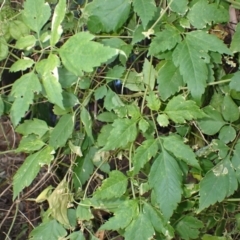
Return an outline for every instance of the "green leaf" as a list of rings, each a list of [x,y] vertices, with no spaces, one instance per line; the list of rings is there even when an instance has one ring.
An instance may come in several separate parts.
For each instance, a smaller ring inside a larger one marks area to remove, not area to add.
[[[0,61],[4,60],[8,55],[9,50],[8,47],[6,40],[5,41],[4,37],[0,37]]]
[[[126,21],[128,19],[130,10],[131,4],[129,0],[96,0],[91,3],[88,4],[84,10],[85,13],[89,16],[87,24],[90,31],[94,32],[94,33],[102,31],[105,32],[117,31]]]
[[[238,91],[240,91],[240,71],[238,71],[235,73],[234,74],[231,79],[231,81],[229,85],[230,89]]]
[[[57,124],[52,131],[50,136],[49,143],[52,147],[56,149],[65,145],[67,141],[71,135],[73,131],[74,127],[74,116],[71,114],[67,114],[62,116]]]
[[[156,11],[157,10],[156,5],[154,0],[144,1],[146,0],[133,0],[133,4],[134,10],[140,17],[141,20],[143,25],[144,29],[146,29],[148,22],[153,18]]]
[[[227,238],[226,237],[222,237],[214,236],[208,234],[204,234],[202,238],[202,240],[227,240]]]
[[[188,5],[188,1],[186,0],[168,0],[168,5],[171,1],[170,8],[172,11],[180,14],[183,15],[185,14],[188,8],[187,5]]]
[[[58,184],[58,185],[54,190],[50,196],[48,198],[49,208],[51,216],[56,219],[59,223],[63,224],[65,227],[69,227],[70,225],[67,213],[69,204],[71,199],[71,195],[70,190],[68,186],[68,183],[65,178]]]
[[[62,100],[64,108],[71,108],[77,105],[78,103],[79,105],[79,102],[78,97],[74,94],[70,92],[63,91],[62,94],[63,100]]]
[[[149,125],[148,121],[146,121],[143,117],[139,122],[138,124],[139,128],[143,133],[146,132],[149,127]]]
[[[143,68],[143,81],[148,88],[148,89],[153,90],[155,86],[156,72],[156,71],[153,66],[148,60],[149,59],[145,58]]]
[[[179,31],[175,28],[169,25],[168,25],[166,29],[162,30],[161,32],[157,32],[155,37],[152,40],[149,49],[149,55],[156,55],[161,52],[165,52],[166,50],[170,50],[174,48],[178,42],[179,43],[181,41],[181,37]],[[159,44],[160,43],[162,44]]]
[[[147,97],[146,95],[147,105],[152,111],[158,111],[161,105],[161,103],[158,96],[153,91],[149,91],[149,93]]]
[[[11,120],[14,126],[16,126],[24,115],[25,115],[25,113],[28,109],[31,103],[32,104],[33,103],[34,93],[34,92],[39,93],[42,89],[38,78],[37,75],[32,72],[31,72],[24,75],[16,81],[14,83],[11,91],[11,95],[15,97],[15,100],[10,110],[10,114]]]
[[[86,131],[87,135],[92,141],[93,143],[94,141],[94,139],[92,133],[92,121],[91,117],[89,113],[86,109],[87,108],[83,107],[81,112],[80,114],[80,118],[84,126],[84,130]]]
[[[21,166],[17,171],[13,178],[13,199],[15,199],[20,192],[26,187],[29,186],[37,175],[42,165],[47,164],[49,164],[54,158],[53,153],[54,155],[54,152],[52,148],[48,146],[40,151],[28,156],[25,160],[23,164]]]
[[[67,234],[67,232],[62,225],[55,220],[52,220],[41,224],[35,228],[34,229],[30,234],[30,240],[39,240],[44,238],[45,239],[58,240],[61,238],[65,237]]]
[[[37,40],[36,40],[35,36],[31,35],[27,35],[27,36],[20,37],[17,41],[15,45],[16,48],[18,49],[22,49],[31,50],[35,45]]]
[[[133,219],[134,218],[137,216],[139,211],[138,206],[138,202],[135,200],[127,200],[120,204],[119,204],[117,209],[114,213],[114,216],[107,221],[107,222],[102,225],[100,229],[107,230],[116,230],[123,229],[129,225]]]
[[[144,201],[143,212],[144,212],[148,215],[148,219],[151,221],[152,225],[156,231],[163,234],[166,238],[166,239],[170,239],[174,237],[174,232],[171,226],[167,223],[165,223],[165,221],[163,217],[160,213],[159,210],[155,209],[149,204],[145,202]]]
[[[183,86],[183,80],[178,68],[174,65],[172,61],[166,61],[159,70],[157,79],[158,85],[158,90],[160,94],[161,99],[165,101],[166,100],[172,95],[173,95],[179,91],[181,86]]]
[[[176,230],[182,239],[191,240],[191,239],[195,239],[199,237],[199,229],[204,227],[203,222],[194,217],[190,216],[185,216],[177,223],[176,228]]]
[[[66,0],[59,0],[58,3],[55,8],[52,20],[52,24],[51,35],[50,42],[51,46],[53,46],[58,42],[63,31],[62,26],[60,25],[63,20],[65,16],[66,8]]]
[[[215,52],[217,52],[221,54],[225,54],[232,55],[232,53],[228,48],[223,42],[223,41],[219,39],[219,38],[212,34],[209,34],[204,31],[193,31],[189,33],[187,33],[187,39],[192,43],[194,43],[196,48],[200,50],[201,49],[205,51],[206,52],[210,51]]]
[[[149,176],[149,182],[157,198],[157,203],[158,203],[163,214],[164,219],[168,220],[172,216],[173,212],[176,208],[181,199],[182,190],[181,185],[182,177],[182,173],[176,161],[167,151],[163,150],[163,151],[155,160],[151,168]]]
[[[78,205],[76,212],[76,216],[78,220],[83,221],[85,220],[88,221],[94,218],[94,217],[91,212],[90,206],[85,206],[84,204],[84,200],[83,202],[80,202],[84,205]]]
[[[145,140],[137,149],[133,157],[133,174],[137,174],[144,166],[150,159],[156,155],[159,147],[158,148],[158,143],[156,139],[147,139],[149,140]]]
[[[30,153],[41,149],[45,144],[45,143],[34,135],[29,135],[22,138],[16,151],[17,152],[23,152]]]
[[[35,134],[39,136],[40,137],[42,137],[49,129],[45,121],[38,119],[34,118],[33,120],[25,120],[24,123],[23,123],[16,128],[16,132],[20,133],[21,134],[27,136],[25,135]]]
[[[24,21],[27,26],[32,30],[39,34],[40,31],[44,25],[49,19],[51,15],[51,9],[48,3],[47,3],[43,0],[27,0],[24,2],[23,19]]]
[[[240,23],[238,23],[236,27],[235,31],[233,35],[230,47],[230,50],[234,53],[239,52],[240,50],[239,44],[240,38]]]
[[[20,59],[13,63],[10,69],[10,72],[13,72],[24,71],[29,68],[32,67],[33,63],[34,65],[34,61],[32,59],[28,58],[23,58],[25,59]]]
[[[226,121],[233,122],[238,120],[239,118],[239,114],[240,114],[238,106],[236,104],[229,95],[225,95],[223,101],[221,108],[222,108],[222,113],[223,117]]]
[[[117,115],[115,113],[111,112],[104,112],[102,113],[97,116],[97,120],[101,121],[102,122],[114,122],[115,119],[117,119]]]
[[[93,158],[97,151],[97,149],[93,147],[91,147],[91,148],[87,150],[88,151],[83,153],[83,157],[77,157],[76,161],[75,162],[76,166],[75,166],[73,171],[74,173],[74,178],[73,176],[75,188],[77,189],[83,186],[89,178],[91,174],[92,174],[94,169]]]
[[[229,144],[228,143],[233,141],[236,137],[236,130],[231,126],[225,126],[220,130],[219,135],[219,139],[223,141],[225,144]]]
[[[99,43],[91,41],[95,36],[87,32],[80,32],[69,38],[64,45],[60,48],[59,53],[62,60],[63,64],[69,71],[73,73],[77,76],[82,76],[82,71],[92,72],[94,67],[100,66],[103,63],[110,59],[114,56],[118,54],[118,50],[108,47],[106,47]],[[104,15],[106,14],[104,11]]]
[[[127,144],[134,141],[136,139],[137,135],[137,133],[136,120],[132,119],[117,119],[112,123],[113,128],[111,131],[106,143],[105,142],[105,147],[104,145],[103,150],[113,150],[117,148],[122,148],[126,147]]]
[[[60,61],[57,55],[50,54],[48,58],[41,61],[37,64],[37,71],[42,75],[42,79],[43,85],[47,95],[49,101],[57,105],[61,108],[64,109],[63,102],[62,103],[63,98],[62,93],[62,88],[60,83],[59,83],[57,70],[58,72],[58,66],[60,65]]]
[[[199,109],[199,108],[194,101],[190,100],[185,100],[185,98],[183,96],[179,95],[175,97],[174,97],[168,102],[167,106],[164,111],[168,116],[168,117],[176,123],[185,123],[187,119],[188,120],[197,119],[206,116],[203,112],[203,111]]]
[[[94,93],[95,99],[96,101],[103,98],[105,95],[106,97],[107,91],[107,87],[104,85],[100,87],[95,90]]]
[[[195,157],[195,155],[193,151],[188,145],[184,144],[183,139],[179,136],[175,134],[172,134],[168,136],[163,138],[163,145],[165,149],[172,153],[175,157],[180,159],[187,163],[189,165],[196,168],[200,169],[200,167],[198,161]]]
[[[160,114],[156,117],[158,118],[156,119],[158,123],[161,127],[167,127],[169,124],[169,120],[167,115],[165,114]]]
[[[213,107],[209,105],[202,110],[206,113],[207,117],[202,118],[202,119],[197,121],[198,125],[203,133],[207,134],[208,135],[213,135],[217,133],[226,123],[223,119],[220,113],[213,108]]]
[[[234,169],[235,169],[237,178],[239,183],[240,183],[240,160],[239,162],[240,156],[240,142],[238,139],[238,141],[234,148],[234,153],[232,158],[232,162]]]
[[[61,68],[58,68],[59,77],[59,81],[63,89],[64,88],[69,88],[78,81],[78,77],[72,73],[67,70],[67,69],[63,67],[59,67]]]
[[[200,29],[205,28],[207,24],[218,23],[228,22],[229,20],[229,14],[226,8],[222,7],[220,4],[214,3],[209,4],[207,0],[201,0],[196,2],[190,10],[187,16],[193,26]]]
[[[137,217],[137,218],[133,220],[129,226],[125,229],[124,238],[126,240],[141,240],[152,239],[153,236],[155,232],[147,213],[145,212],[141,212]]]
[[[122,173],[120,171],[114,170],[109,173],[109,178],[105,179],[103,182],[101,187],[97,189],[97,190],[94,195],[94,197],[98,198],[103,199],[117,198],[122,196],[125,192],[127,188],[128,180],[126,176]]]
[[[236,189],[238,188],[238,184],[235,172],[231,163],[229,159],[227,157],[215,166],[212,170],[207,173],[205,177],[201,180],[200,185],[200,191],[199,208],[199,212],[213,204],[223,201],[225,197],[227,197],[233,194]]]
[[[29,29],[23,22],[18,20],[13,20],[15,21],[10,21],[9,26],[9,32],[12,38],[13,38],[17,40],[21,38],[22,37],[27,36],[25,35],[29,34]]]
[[[82,232],[80,231],[75,232],[71,233],[68,237],[69,237],[69,240],[85,240],[85,238]]]

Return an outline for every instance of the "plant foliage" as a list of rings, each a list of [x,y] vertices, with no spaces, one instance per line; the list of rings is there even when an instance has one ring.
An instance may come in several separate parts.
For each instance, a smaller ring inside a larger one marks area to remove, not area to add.
[[[240,28],[238,23],[234,33],[226,30],[229,14],[230,1],[208,0],[193,1],[183,0],[126,0],[60,1],[26,0],[18,13],[6,2],[2,3],[0,15],[1,30],[0,41],[0,58],[3,72],[20,75],[11,83],[2,78],[0,101],[0,114],[8,116],[16,130],[22,136],[19,146],[13,151],[27,153],[26,158],[13,177],[13,201],[21,201],[24,189],[30,185],[45,166],[50,174],[57,167],[59,181],[54,190],[49,186],[35,201],[48,201],[48,207],[42,215],[41,222],[29,235],[29,239],[104,239],[104,235],[112,239],[120,234],[125,240],[170,239],[236,239],[239,222],[238,209],[240,174],[239,170],[240,144],[239,135],[240,111],[239,50]],[[237,0],[234,7],[239,9],[240,5]],[[230,214],[233,222],[228,222]],[[41,111],[43,105],[48,107]]]

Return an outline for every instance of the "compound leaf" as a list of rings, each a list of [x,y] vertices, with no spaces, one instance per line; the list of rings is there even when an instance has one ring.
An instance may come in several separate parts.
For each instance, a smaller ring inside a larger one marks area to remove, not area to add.
[[[165,150],[155,159],[151,169],[149,176],[149,182],[157,198],[157,201],[163,214],[164,219],[169,219],[173,213],[181,199],[182,190],[181,185],[182,177],[182,173],[178,165],[176,160]]]
[[[145,29],[149,21],[153,18],[156,11],[157,10],[156,5],[154,0],[144,1],[146,0],[134,0],[133,3],[134,11],[139,15],[143,25],[144,29]]]
[[[96,42],[91,41],[95,36],[91,34],[86,32],[80,32],[69,38],[64,45],[60,48],[59,52],[64,66],[71,72],[78,76],[81,76],[83,71],[89,72],[93,71],[93,68],[99,66],[114,56],[118,54],[118,50],[108,47]],[[105,11],[103,11],[104,13],[105,16]]]
[[[167,106],[164,111],[168,116],[171,119],[176,123],[184,123],[187,121],[185,120],[190,120],[204,117],[205,116],[206,116],[203,111],[199,109],[199,108],[194,101],[190,100],[185,100],[183,96],[179,95],[175,97],[174,97],[168,102]]]
[[[42,165],[47,164],[48,164],[53,160],[54,156],[53,157],[54,152],[52,148],[49,146],[40,151],[28,156],[23,163],[14,176],[13,181],[13,199],[15,199],[20,192],[26,187],[29,186],[37,175]]]
[[[111,131],[103,150],[113,150],[117,148],[123,147],[123,148],[130,142],[132,142],[136,139],[137,135],[137,131],[136,120],[132,119],[117,119],[112,123],[113,128]]]
[[[39,93],[42,89],[38,78],[37,75],[32,72],[31,72],[24,75],[20,78],[14,83],[12,88],[11,95],[15,97],[15,100],[12,106],[10,111],[10,115],[13,125],[17,125],[21,119],[25,114],[25,113],[29,108],[30,104],[33,104],[34,92]]]
[[[117,198],[122,196],[125,192],[127,188],[128,180],[126,176],[122,173],[120,171],[114,170],[116,171],[111,171],[109,174],[109,178],[105,179],[103,182],[101,187],[97,189],[96,193],[93,195],[97,198],[104,199]]]
[[[143,142],[141,146],[138,147],[133,158],[133,173],[136,174],[137,174],[144,165],[153,157],[157,154],[158,148],[158,144],[156,139],[148,139]]]
[[[177,158],[181,159],[189,165],[194,167],[200,169],[200,167],[198,161],[195,157],[195,155],[191,148],[188,145],[184,144],[184,143],[180,136],[173,134],[166,137],[164,137],[163,140],[163,144],[164,148],[170,152]]]
[[[235,73],[234,73],[233,77],[232,75],[231,81],[229,85],[230,89],[238,91],[240,91],[240,73],[239,71]]]
[[[24,21],[27,26],[31,29],[37,33],[39,33],[41,29],[48,20],[51,15],[51,9],[48,3],[43,0],[27,0],[24,2],[23,19]]]
[[[229,159],[225,158],[206,174],[206,176],[201,180],[200,185],[200,191],[199,208],[199,212],[213,204],[223,201],[225,197],[227,197],[233,194],[234,192],[238,187],[238,183],[235,172],[231,163]]]

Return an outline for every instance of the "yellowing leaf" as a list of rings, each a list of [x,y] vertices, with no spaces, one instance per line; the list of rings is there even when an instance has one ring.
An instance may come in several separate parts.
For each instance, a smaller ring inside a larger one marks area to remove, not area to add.
[[[128,180],[126,176],[122,173],[119,171],[114,170],[116,171],[111,171],[109,174],[109,178],[105,179],[103,182],[102,186],[99,188],[97,190],[94,195],[95,198],[105,199],[116,198],[121,197],[125,192],[127,188]]]
[[[95,36],[91,34],[86,32],[80,32],[69,38],[64,45],[60,48],[59,53],[62,60],[64,66],[71,72],[78,76],[82,76],[82,71],[90,72],[93,71],[93,68],[99,66],[114,56],[118,54],[118,50],[108,47],[104,46],[99,43],[91,41]]]
[[[59,222],[67,227],[70,225],[67,214],[68,206],[70,202],[71,198],[70,190],[69,190],[67,181],[64,179],[63,179],[54,190],[50,196],[49,195],[48,200],[50,212],[53,218],[54,218]]]

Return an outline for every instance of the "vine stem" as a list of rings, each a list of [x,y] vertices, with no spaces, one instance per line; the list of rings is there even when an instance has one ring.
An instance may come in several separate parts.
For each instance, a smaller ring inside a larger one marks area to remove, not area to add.
[[[132,143],[129,150],[129,169],[131,172],[132,168],[132,157],[133,143]],[[132,179],[130,180],[132,193],[133,195],[133,199],[136,199],[135,190],[134,189],[134,185]]]

